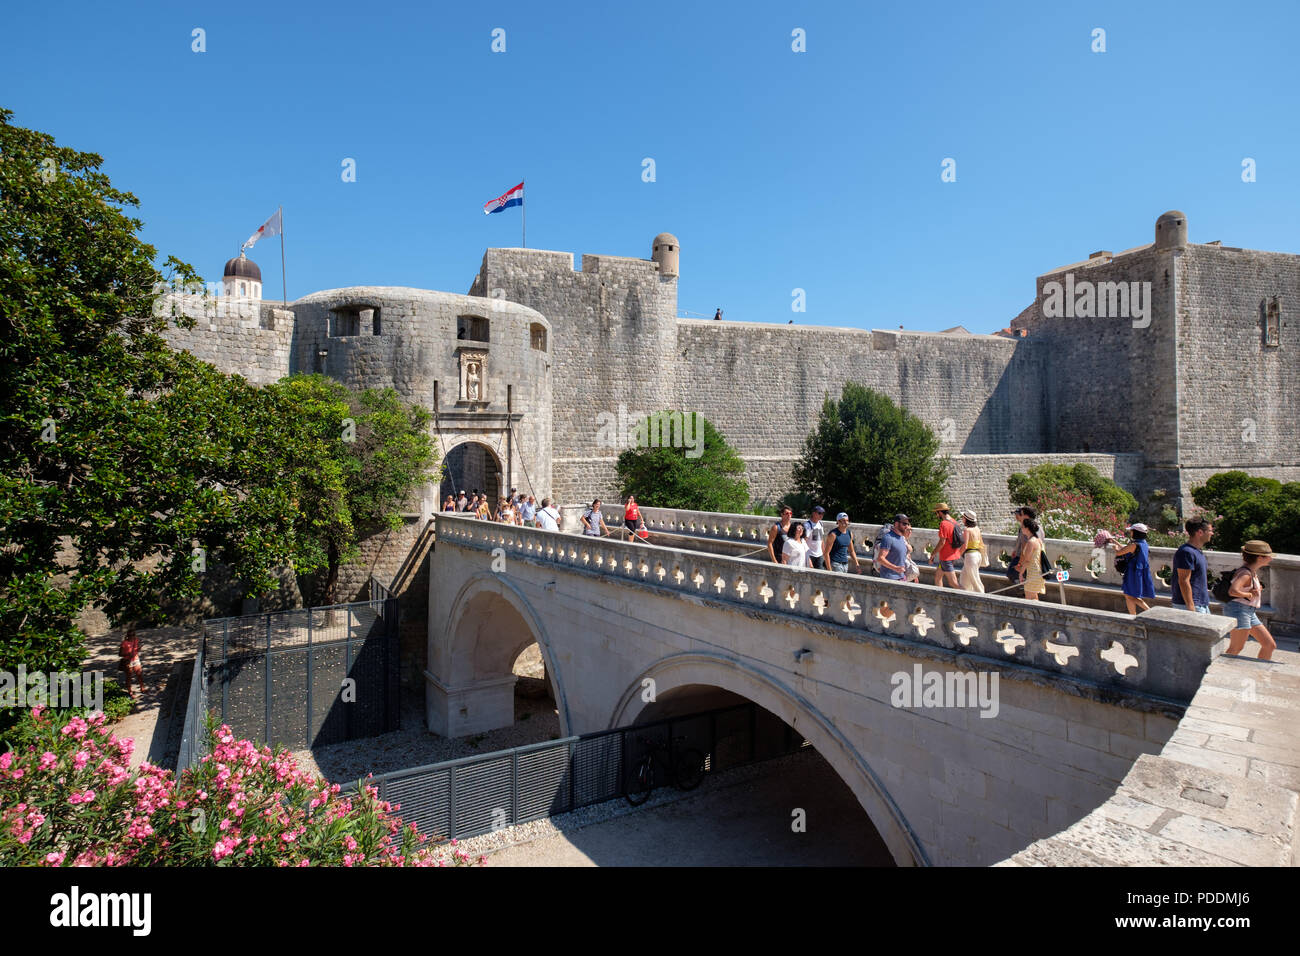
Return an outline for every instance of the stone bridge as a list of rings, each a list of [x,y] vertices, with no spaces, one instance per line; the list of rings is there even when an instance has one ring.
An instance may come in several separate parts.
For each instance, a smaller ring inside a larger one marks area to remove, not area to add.
[[[852,789],[899,864],[988,864],[1002,860],[1079,822],[1113,796],[1139,756],[1161,752],[1222,645],[1230,621],[1158,607],[1138,616],[810,570],[789,569],[754,559],[492,524],[440,513],[431,561],[426,699],[429,729],[451,737],[480,732],[513,723],[513,662],[534,641],[541,646],[564,734],[584,733],[699,709],[735,697],[752,700],[804,735]],[[948,698],[901,701],[901,688],[941,680]],[[974,706],[977,681],[996,692],[996,706]]]

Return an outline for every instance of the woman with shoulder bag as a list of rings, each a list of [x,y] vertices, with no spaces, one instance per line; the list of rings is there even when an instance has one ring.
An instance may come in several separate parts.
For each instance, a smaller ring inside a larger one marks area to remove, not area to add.
[[[1271,563],[1273,553],[1268,543],[1261,540],[1251,540],[1244,544],[1242,550],[1243,565],[1234,573],[1229,590],[1230,601],[1223,605],[1223,614],[1237,618],[1237,627],[1230,632],[1227,654],[1237,655],[1242,651],[1248,637],[1254,637],[1260,645],[1259,660],[1269,661],[1277,643],[1259,618],[1257,612],[1262,603],[1262,586],[1257,571]]]

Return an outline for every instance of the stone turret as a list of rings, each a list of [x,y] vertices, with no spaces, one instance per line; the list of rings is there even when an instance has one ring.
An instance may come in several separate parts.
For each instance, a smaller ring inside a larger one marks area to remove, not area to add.
[[[1155,249],[1165,249],[1182,248],[1186,246],[1188,241],[1187,217],[1180,211],[1175,210],[1166,212],[1158,218],[1155,229]]]
[[[652,260],[658,263],[660,275],[666,277],[677,277],[679,273],[679,255],[680,247],[677,239],[674,235],[667,233],[662,233],[655,237],[652,246]]]

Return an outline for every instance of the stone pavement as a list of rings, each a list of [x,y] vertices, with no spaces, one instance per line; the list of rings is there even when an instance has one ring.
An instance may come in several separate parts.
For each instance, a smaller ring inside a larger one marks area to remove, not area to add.
[[[1141,755],[1113,797],[1067,830],[1033,844],[998,865],[1009,866],[1076,865],[1297,866],[1297,832],[1300,789],[1300,657],[1292,642],[1280,641],[1272,663],[1256,660],[1258,644],[1248,642],[1244,656],[1220,656],[1212,662],[1194,699],[1159,756]]]

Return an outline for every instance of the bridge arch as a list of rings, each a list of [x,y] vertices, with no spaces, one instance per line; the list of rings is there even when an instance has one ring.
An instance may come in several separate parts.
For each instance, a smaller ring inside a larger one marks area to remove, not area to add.
[[[656,696],[692,685],[714,686],[745,698],[776,715],[806,738],[853,792],[884,841],[898,866],[930,866],[929,858],[888,791],[853,746],[816,707],[791,688],[736,659],[697,651],[667,656],[642,672],[628,687],[614,709],[609,727],[629,726],[650,704],[643,699],[644,680],[654,680]]]
[[[538,643],[555,699],[562,736],[569,736],[570,717],[564,681],[556,661],[552,641],[541,618],[518,587],[504,575],[481,570],[469,575],[450,604],[442,629],[429,634],[426,704],[430,729],[445,736],[462,736],[513,724],[514,676],[512,668],[521,653],[533,643]]]

